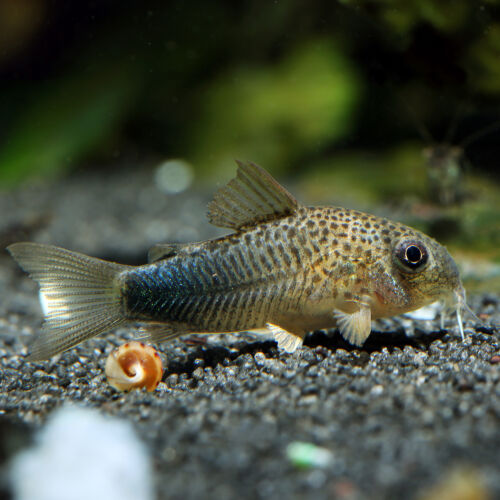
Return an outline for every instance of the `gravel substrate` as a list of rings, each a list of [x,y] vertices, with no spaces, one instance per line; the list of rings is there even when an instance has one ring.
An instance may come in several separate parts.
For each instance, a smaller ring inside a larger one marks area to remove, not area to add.
[[[47,362],[31,363],[24,361],[27,340],[39,329],[41,316],[35,286],[5,254],[0,260],[0,498],[10,498],[6,466],[15,452],[28,445],[35,430],[42,426],[50,412],[66,402],[79,403],[131,421],[153,456],[158,498],[342,498],[346,499],[421,498],[422,493],[458,467],[474,471],[492,498],[500,498],[500,346],[498,330],[467,323],[465,342],[461,342],[452,321],[440,332],[438,322],[397,319],[378,322],[363,349],[352,348],[333,331],[312,333],[298,354],[279,354],[274,341],[249,335],[231,336],[189,337],[158,346],[167,366],[164,377],[156,392],[119,393],[107,385],[103,370],[107,354],[135,331],[130,327],[88,342]],[[0,240],[3,245],[22,239],[51,243],[98,256],[135,264],[144,261],[148,247],[160,241],[189,241],[221,234],[204,221],[205,206],[210,194],[191,191],[168,197],[156,188],[149,173],[119,172],[109,174],[71,178],[51,186],[35,186],[0,197]],[[326,466],[297,467],[287,454],[287,445],[297,441],[315,444],[332,452]],[[471,308],[491,324],[500,324],[500,301],[497,293],[470,296]]]

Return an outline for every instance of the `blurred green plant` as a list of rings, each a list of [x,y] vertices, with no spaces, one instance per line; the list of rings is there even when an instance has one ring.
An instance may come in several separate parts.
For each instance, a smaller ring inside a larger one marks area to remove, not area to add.
[[[251,159],[276,172],[329,162],[332,152],[346,136],[339,162],[347,153],[360,156],[332,183],[341,187],[343,175],[358,179],[352,185],[369,196],[384,198],[412,173],[408,154],[391,168],[391,177],[376,173],[390,150],[402,149],[413,132],[404,117],[407,110],[395,96],[417,110],[418,119],[433,131],[446,121],[464,95],[473,103],[492,111],[500,90],[500,26],[495,17],[498,2],[487,0],[479,4],[465,0],[429,0],[402,2],[395,0],[343,0],[337,3],[288,1],[275,3],[262,0],[245,4],[171,1],[131,2],[119,10],[109,3],[66,3],[62,0],[23,0],[23,5],[39,4],[44,7],[28,9],[24,23],[9,35],[11,54],[19,54],[19,75],[11,74],[0,56],[0,68],[8,77],[0,82],[3,100],[1,104],[0,183],[6,185],[34,177],[49,177],[92,159],[110,158],[106,148],[111,138],[120,151],[139,151],[143,156],[186,158],[202,174],[230,175],[234,168],[233,158]],[[4,24],[14,28],[18,2],[10,0],[14,9],[2,10]],[[52,54],[44,45],[56,32],[58,41]],[[81,31],[67,43],[64,34],[72,34],[73,26]],[[28,59],[15,50],[19,45],[30,51]],[[43,61],[42,67],[32,71],[29,61]],[[36,21],[42,11],[44,22]]]
[[[383,7],[382,17],[385,21],[396,33],[405,34],[415,27],[416,24],[424,20],[441,31],[450,32],[457,30],[466,22],[470,12],[470,3],[466,0],[421,0],[417,1],[401,2],[397,0],[385,0],[378,3]]]
[[[44,178],[52,176],[68,167],[76,165],[83,155],[96,147],[113,129],[124,114],[128,111],[137,79],[128,70],[125,65],[109,68],[98,68],[70,73],[68,77],[62,78],[54,82],[47,82],[33,94],[31,102],[27,105],[5,138],[0,151],[0,183],[4,185],[12,185],[26,178]]]
[[[469,19],[472,9],[478,8],[476,4],[467,0],[417,0],[402,2],[398,0],[341,0],[341,3],[354,8],[368,8],[373,15],[377,12],[376,16],[391,30],[393,34],[406,35],[419,23],[424,21],[432,25],[440,31],[451,32],[461,28]]]
[[[475,89],[486,94],[500,95],[500,23],[490,25],[482,38],[477,40],[470,44],[466,58],[467,64],[471,70],[472,75],[471,84]]]
[[[339,49],[330,40],[316,40],[300,46],[280,61],[274,64],[237,67],[218,77],[206,88],[201,97],[201,116],[194,126],[193,141],[188,150],[192,152],[191,161],[205,172],[218,171],[232,172],[234,168],[234,158],[251,159],[264,165],[268,168],[279,170],[294,163],[301,155],[321,151],[324,147],[347,134],[355,118],[354,110],[361,96],[361,84],[356,73]]]
[[[425,197],[426,188],[425,184],[426,178],[421,155],[420,144],[412,142],[400,144],[384,153],[371,153],[364,151],[353,151],[337,154],[332,158],[327,158],[310,165],[308,172],[301,176],[301,186],[306,197],[311,200],[320,200],[325,203],[346,204],[355,207],[371,210],[377,206],[397,203],[406,198],[416,199]]]

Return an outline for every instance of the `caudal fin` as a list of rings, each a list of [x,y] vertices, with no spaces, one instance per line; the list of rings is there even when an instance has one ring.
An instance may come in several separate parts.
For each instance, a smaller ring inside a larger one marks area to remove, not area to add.
[[[33,360],[47,359],[107,330],[112,328],[125,321],[121,308],[119,275],[129,267],[90,257],[53,246],[33,243],[16,243],[11,245],[7,249],[19,264],[40,286],[40,300],[45,319],[41,333],[32,344],[32,351],[28,359]]]

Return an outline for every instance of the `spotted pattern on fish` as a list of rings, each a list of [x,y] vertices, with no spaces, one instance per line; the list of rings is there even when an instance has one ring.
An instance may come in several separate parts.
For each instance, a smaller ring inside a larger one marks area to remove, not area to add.
[[[181,254],[130,272],[126,280],[127,314],[132,318],[161,322],[189,324],[192,331],[210,332],[233,331],[264,327],[266,323],[283,324],[283,316],[305,314],[309,311],[316,311],[320,317],[330,315],[333,309],[352,304],[376,293],[368,276],[387,274],[387,255],[394,242],[402,238],[414,238],[419,233],[404,225],[354,210],[331,207],[314,208],[300,207],[295,215],[263,223],[242,233],[237,233],[215,240],[188,245]],[[394,312],[408,307],[408,299],[394,288],[399,301]],[[299,321],[294,330],[302,334],[305,328]],[[335,324],[333,317],[329,324]]]
[[[170,340],[184,332],[217,333],[251,330],[272,334],[281,349],[291,352],[298,348],[308,330],[337,326],[347,341],[361,346],[371,332],[371,319],[404,313],[439,300],[455,307],[460,331],[463,338],[461,310],[469,311],[456,265],[446,249],[430,237],[412,228],[385,218],[339,207],[304,207],[263,169],[254,164],[239,162],[236,177],[216,193],[208,208],[209,222],[234,231],[227,236],[199,243],[155,245],[149,252],[150,264],[134,267],[111,263],[52,246],[29,243],[18,243],[10,246],[9,251],[25,270],[39,283],[45,318],[43,332],[33,343],[31,359],[45,359],[126,321],[142,322],[140,334],[154,341]]]

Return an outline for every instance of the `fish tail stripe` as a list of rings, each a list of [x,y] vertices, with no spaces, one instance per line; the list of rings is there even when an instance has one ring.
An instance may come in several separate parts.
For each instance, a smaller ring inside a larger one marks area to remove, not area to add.
[[[231,300],[231,295],[227,294],[222,296],[219,302],[219,306],[215,312],[215,322],[214,322],[216,330],[224,330],[223,326],[228,320],[228,314],[229,310],[228,306]]]
[[[236,246],[238,247],[235,247],[235,252],[234,256],[240,269],[244,270],[244,278],[247,279],[251,277],[252,275],[252,270],[249,266],[246,258],[244,257],[240,246]]]
[[[203,279],[202,275],[199,271],[199,266],[198,266],[196,261],[195,260],[194,264],[189,272],[189,275],[194,285],[195,289],[201,290],[205,289],[206,285]]]
[[[216,330],[220,321],[219,316],[220,318],[220,313],[226,297],[221,295],[215,295],[210,301],[210,306],[207,312],[207,318],[212,325]]]
[[[195,265],[194,273],[198,276],[200,284],[201,289],[208,289],[210,282],[208,275],[207,269],[203,262],[200,260],[198,260]]]
[[[312,281],[308,274],[306,274],[301,287],[299,287],[297,295],[297,303],[300,304],[305,300],[304,297],[306,293],[310,288]]]
[[[261,266],[263,266],[267,272],[267,273],[271,273],[273,269],[273,265],[268,258],[267,254],[263,252],[259,254],[259,259]]]
[[[269,308],[276,311],[280,310],[280,304],[282,303],[283,295],[283,285],[281,284],[275,283],[272,287],[269,292],[270,297],[269,300]]]
[[[215,270],[216,276],[218,277],[222,284],[227,285],[229,282],[229,278],[226,270],[222,264],[218,259],[212,259],[211,261]]]
[[[235,294],[226,294],[222,295],[216,313],[216,330],[222,330],[226,329],[225,326],[228,321],[229,317],[231,313],[230,305]]]
[[[159,312],[160,310],[163,315],[164,315],[169,317],[173,315],[172,311],[174,311],[176,306],[177,306],[177,298],[173,298],[175,299],[164,299],[160,306]]]
[[[169,301],[165,300],[165,298],[160,295],[159,296],[155,298],[153,297],[151,301],[151,309],[154,310],[159,310],[164,311],[167,306],[168,308]]]
[[[180,321],[180,314],[182,310],[186,307],[188,301],[187,297],[178,297],[171,301],[170,302],[171,307],[169,312],[170,312],[171,317],[174,317]]]
[[[230,253],[228,256],[228,260],[230,265],[234,272],[238,280],[243,281],[246,279],[246,276],[244,267],[238,262],[234,253]]]
[[[262,317],[262,311],[264,304],[265,297],[263,296],[264,294],[264,288],[260,288],[255,291],[254,300],[254,307],[253,309],[254,317]]]
[[[293,259],[295,262],[295,267],[300,268],[302,264],[301,251],[299,247],[293,242],[290,245],[290,254],[292,255]]]
[[[209,279],[210,285],[210,287],[213,287],[220,279],[216,268],[212,260],[207,258],[204,262],[207,270],[207,275]]]
[[[207,307],[204,313],[205,318],[205,322],[212,325],[215,325],[217,321],[217,317],[219,312],[222,299],[222,295],[215,295],[207,301]]]
[[[217,330],[224,330],[224,322],[227,322],[228,315],[231,311],[231,304],[234,298],[234,294],[228,294],[223,296],[218,308],[217,309],[215,317],[215,326]]]
[[[240,277],[235,268],[230,258],[226,258],[220,262],[221,267],[224,269],[227,277],[228,283],[235,284],[241,281]]]
[[[177,274],[175,281],[176,282],[181,284],[184,286],[186,286],[194,280],[198,281],[196,277],[196,274],[185,269],[184,268],[182,264],[177,267],[176,267],[174,272]]]
[[[288,284],[290,280],[288,280],[281,282],[278,286],[278,295],[275,303],[274,308],[279,311],[284,311],[286,307],[286,300],[285,300],[288,296],[288,291],[289,287]]]
[[[176,316],[176,320],[187,323],[191,322],[193,316],[196,316],[197,308],[199,304],[200,297],[186,297],[182,303],[182,307],[177,310]]]
[[[252,252],[248,249],[245,248],[245,253],[246,253],[249,264],[255,274],[258,275],[260,274],[260,267],[256,259],[256,252]]]
[[[246,299],[247,293],[243,292],[244,293],[235,294],[235,300],[232,306],[235,311],[231,314],[231,318],[236,322],[242,323],[241,319],[245,319],[248,314],[248,310],[246,306]],[[234,330],[238,330],[240,328],[234,328]]]
[[[274,310],[281,310],[281,306],[283,301],[284,293],[283,293],[285,288],[282,282],[279,284],[275,284],[273,293],[271,293],[271,297],[270,307]]]
[[[267,253],[276,268],[278,269],[282,266],[282,262],[276,254],[274,249],[272,245],[267,245],[266,248]]]
[[[199,296],[195,297],[191,297],[190,302],[189,300],[189,305],[185,311],[183,311],[183,315],[185,323],[191,323],[195,320],[199,313],[202,301],[202,297]]]
[[[237,254],[239,258],[244,264],[247,274],[250,277],[255,275],[255,271],[249,258],[248,251],[246,250],[248,249],[243,246],[238,246],[237,249]]]
[[[203,301],[201,297],[200,297],[198,301],[198,308],[196,311],[196,317],[199,318],[205,318],[205,319],[209,317],[208,311],[211,306],[211,300],[204,299]]]
[[[257,299],[257,293],[252,290],[248,292],[246,301],[248,310],[253,313],[255,310],[255,306]]]
[[[295,299],[295,292],[297,284],[297,280],[293,279],[291,280],[287,280],[285,287],[285,289],[283,293],[284,298],[285,296],[292,300]]]

